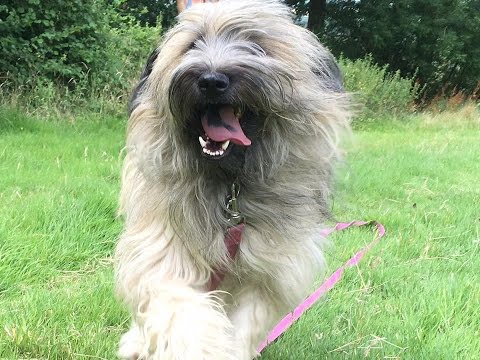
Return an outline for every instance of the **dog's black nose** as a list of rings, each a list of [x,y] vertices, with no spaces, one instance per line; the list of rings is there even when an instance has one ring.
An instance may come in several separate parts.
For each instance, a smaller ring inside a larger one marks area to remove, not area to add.
[[[209,96],[213,96],[218,95],[224,92],[228,88],[229,84],[229,78],[224,74],[216,72],[209,72],[211,73],[206,73],[201,76],[198,81],[198,85],[201,92]]]

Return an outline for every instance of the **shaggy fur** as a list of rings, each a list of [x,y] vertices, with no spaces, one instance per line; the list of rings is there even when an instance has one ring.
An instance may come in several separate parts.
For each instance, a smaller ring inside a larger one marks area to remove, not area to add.
[[[151,55],[131,103],[121,197],[121,210],[125,217],[125,228],[116,251],[116,281],[118,293],[133,313],[133,325],[120,342],[119,357],[126,359],[198,360],[209,359],[249,360],[257,355],[255,349],[274,323],[301,301],[324,266],[322,252],[324,241],[319,235],[322,223],[326,219],[334,166],[339,157],[338,141],[341,133],[348,128],[348,108],[338,69],[331,55],[310,32],[293,24],[289,9],[279,2],[268,0],[226,1],[195,6],[181,14],[178,25],[168,32],[159,48]],[[210,159],[202,154],[198,138],[201,128],[200,118],[206,106],[218,104],[235,104],[242,114],[241,127],[252,143],[249,147],[232,144],[229,153],[220,159]],[[246,227],[235,261],[228,258],[223,237],[228,226],[225,199],[234,180],[240,185],[239,207],[246,220]],[[199,91],[198,80],[204,73],[225,73],[229,79],[229,88],[215,100]],[[208,285],[213,269],[224,268],[227,275],[217,291],[209,292]]]

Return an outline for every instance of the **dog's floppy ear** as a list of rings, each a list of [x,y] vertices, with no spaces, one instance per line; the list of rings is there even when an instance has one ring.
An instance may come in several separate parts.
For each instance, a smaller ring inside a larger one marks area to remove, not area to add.
[[[138,83],[135,87],[130,98],[128,105],[128,114],[130,115],[135,108],[137,107],[139,102],[137,100],[144,90],[146,81],[152,72],[153,64],[158,56],[159,52],[159,49],[155,49],[155,50],[151,52],[149,56],[146,64],[143,70]]]
[[[333,55],[329,55],[321,68],[314,69],[314,73],[318,76],[325,85],[327,89],[336,92],[344,92],[343,76],[337,62],[334,58]]]

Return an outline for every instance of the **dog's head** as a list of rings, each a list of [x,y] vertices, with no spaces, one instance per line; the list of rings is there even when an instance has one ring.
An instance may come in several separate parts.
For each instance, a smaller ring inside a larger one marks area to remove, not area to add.
[[[259,166],[281,162],[291,146],[302,148],[302,142],[311,147],[309,139],[321,134],[329,141],[338,124],[343,123],[346,117],[340,72],[330,53],[322,47],[310,32],[293,24],[290,9],[279,2],[270,0],[225,0],[218,3],[194,6],[180,15],[178,24],[167,33],[161,46],[151,55],[132,100],[131,107],[132,112],[142,103],[149,103],[155,109],[160,127],[170,135],[175,144],[171,151],[182,151],[184,155],[190,154],[197,163],[206,162],[226,171],[237,173],[245,167],[245,159],[251,158]]]

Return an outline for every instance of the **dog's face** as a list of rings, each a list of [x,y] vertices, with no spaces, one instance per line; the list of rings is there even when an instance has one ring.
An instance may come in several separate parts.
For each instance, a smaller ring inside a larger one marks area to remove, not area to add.
[[[293,24],[287,7],[274,1],[225,1],[219,3],[196,6],[184,12],[179,19],[179,24],[167,34],[161,47],[151,56],[142,80],[136,91],[136,97],[145,92],[156,99],[159,113],[169,112],[173,130],[179,143],[195,153],[201,161],[215,162],[218,167],[235,173],[244,165],[246,152],[260,151],[269,145],[264,142],[277,141],[283,136],[286,142],[293,134],[309,136],[315,130],[309,113],[318,110],[316,96],[324,96],[326,92],[341,91],[341,80],[335,64],[330,56],[309,32]]]

